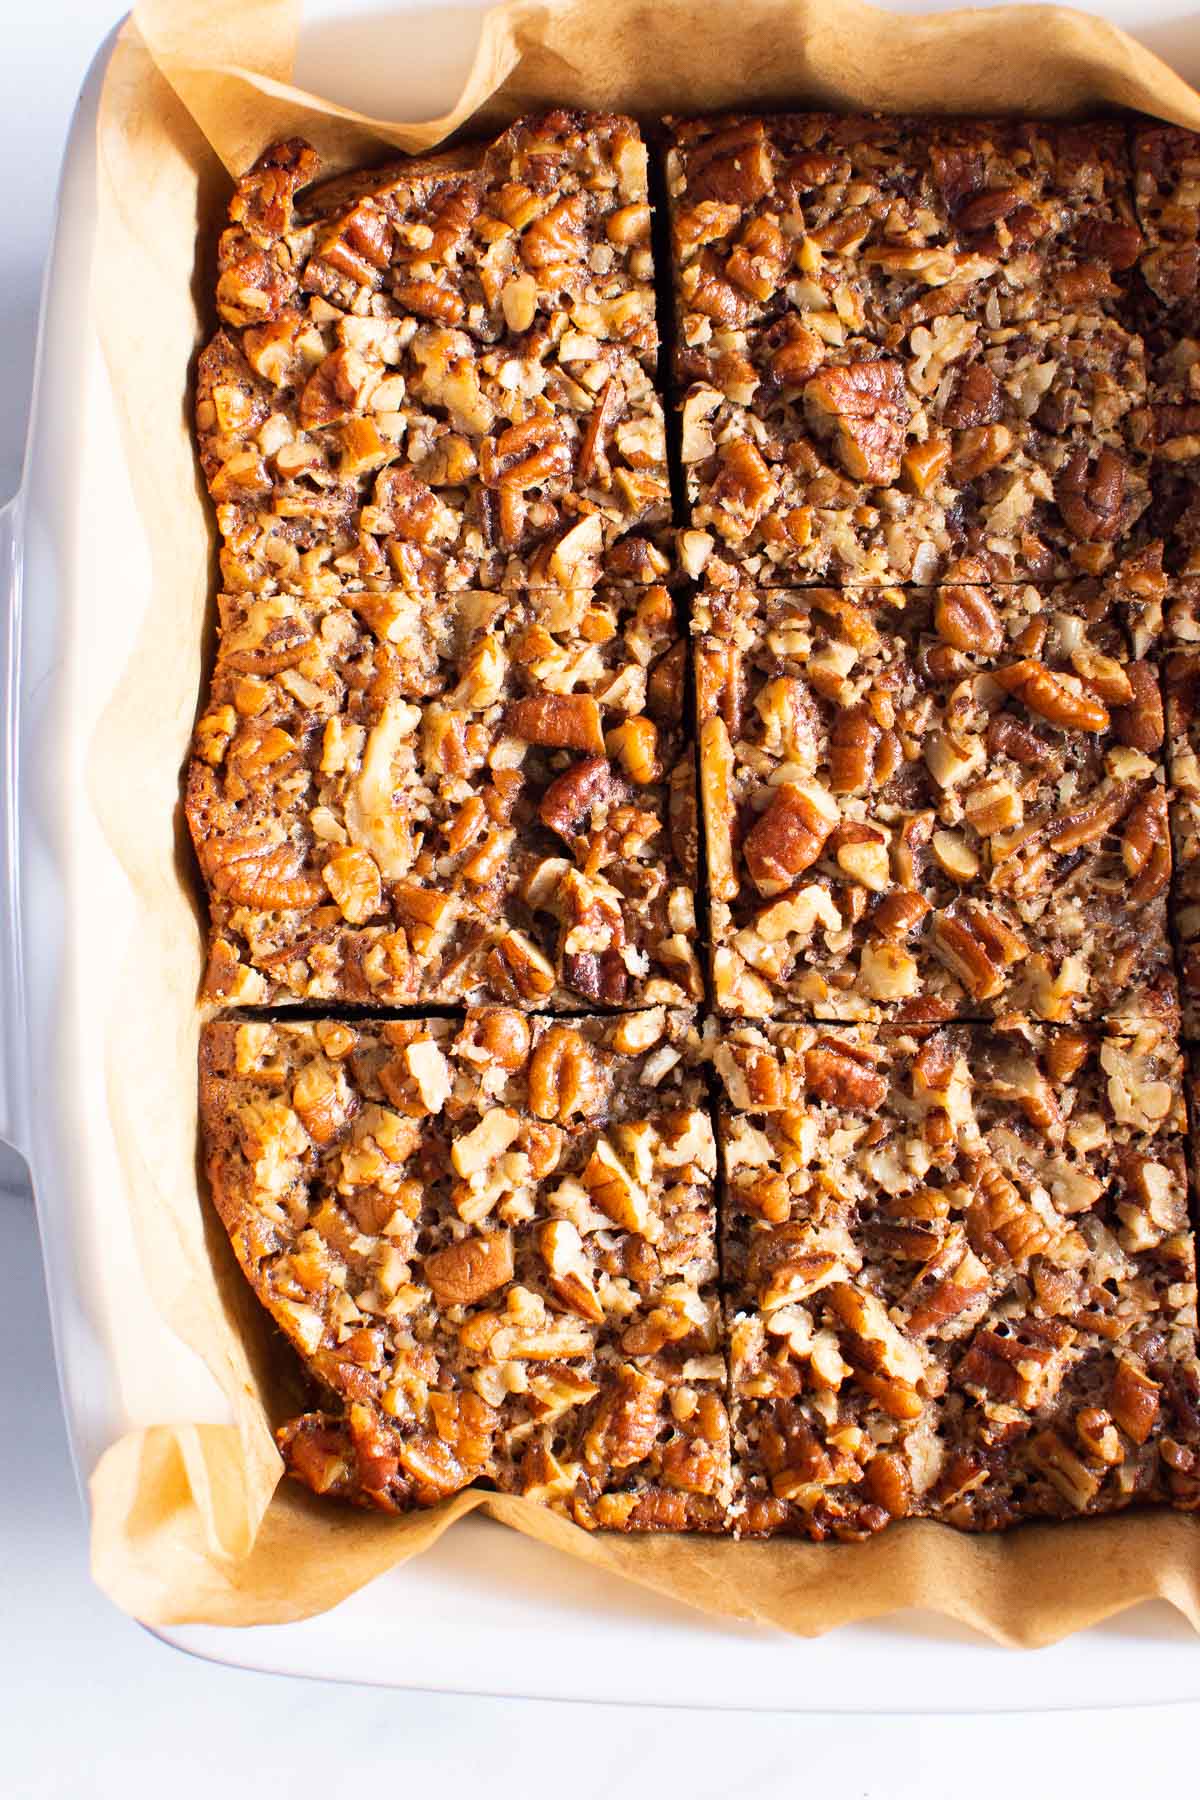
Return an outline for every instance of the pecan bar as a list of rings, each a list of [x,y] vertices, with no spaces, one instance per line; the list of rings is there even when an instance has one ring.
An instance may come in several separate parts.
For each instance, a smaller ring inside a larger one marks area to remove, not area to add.
[[[675,122],[668,164],[681,375],[688,380],[688,355],[730,327],[792,314],[818,333],[861,332],[883,348],[937,318],[961,314],[994,325],[1021,323],[1082,305],[1115,313],[1140,250],[1125,132],[1119,124],[806,116],[734,117]]]
[[[996,579],[1099,572],[1148,506],[1144,452],[1130,442],[1128,416],[1146,402],[1141,342],[1121,327],[1128,274],[1140,248],[1122,128],[804,117],[691,122],[677,127],[669,163],[678,326],[675,370],[683,395],[683,450],[694,534],[684,547],[693,574],[713,548],[762,582],[932,580],[952,555],[988,554]]]
[[[929,1517],[969,1530],[997,1529],[1023,1518],[1105,1513],[1142,1501],[1200,1506],[1200,1365],[1197,1361],[1194,1239],[1188,1223],[1181,1054],[1161,1022],[1076,1030],[1011,1021],[1004,1027],[881,1028],[778,1024],[734,1030],[715,1053],[725,1095],[719,1122],[727,1197],[723,1228],[737,1497],[736,1531],[859,1538],[902,1516]]]
[[[1194,323],[1200,290],[1200,136],[1179,127],[1158,123],[1141,127],[1134,132],[1132,156],[1137,218],[1145,242],[1137,263],[1140,280],[1139,297],[1150,325],[1160,325],[1172,314],[1180,314],[1187,325]]]
[[[782,586],[808,580],[925,581],[942,576],[949,560],[968,554],[981,558],[994,580],[1101,573],[1131,536],[1150,501],[1147,446],[1140,431],[1147,399],[1142,342],[1100,311],[1085,309],[998,328],[959,312],[916,325],[889,350],[837,327],[818,335],[793,311],[768,324],[724,330],[685,359],[692,383],[682,403],[682,445],[693,529],[683,544],[692,570],[716,551],[713,568],[734,559],[748,578]]]
[[[558,111],[517,124],[491,147],[313,187],[319,159],[299,140],[270,147],[238,185],[220,247],[217,304],[223,326],[200,357],[196,422],[202,465],[217,512],[225,587],[305,586],[314,571],[331,564],[345,578],[387,577],[417,592],[465,585],[586,584],[607,552],[610,573],[650,579],[665,563],[644,535],[670,515],[662,410],[652,383],[657,347],[644,144],[631,120]]]
[[[1132,295],[1132,319],[1146,343],[1148,397],[1133,419],[1134,438],[1150,456],[1154,503],[1145,525],[1165,540],[1169,568],[1187,574],[1200,565],[1200,375],[1196,373],[1200,358],[1200,137],[1179,128],[1157,124],[1135,131],[1133,147],[1137,211],[1145,242]]]
[[[1155,609],[1141,600],[1145,569],[1105,582],[997,587],[973,581],[968,563],[957,582],[930,589],[725,591],[697,610],[696,676],[715,997],[724,1013],[756,1017],[791,1013],[827,1019],[990,1017],[1017,1010],[1055,1021],[1174,1013],[1175,994],[1166,919],[1170,850],[1161,751],[1163,715],[1156,669],[1130,653]]]
[[[720,1529],[731,1487],[712,1195],[715,1155],[693,1015],[663,1011],[553,1023],[497,1007],[469,1012],[464,1021],[412,1019],[363,1027],[338,1022],[210,1024],[202,1037],[200,1094],[205,1153],[215,1201],[246,1276],[326,1394],[325,1407],[286,1423],[278,1436],[290,1472],[317,1492],[392,1512],[433,1503],[477,1481],[543,1502],[591,1529]]]
[[[1193,577],[1173,583],[1168,598],[1164,671],[1169,775],[1171,787],[1170,820],[1174,862],[1172,923],[1178,947],[1184,1037],[1200,1039],[1200,581]]]
[[[186,810],[212,907],[207,995],[234,1005],[297,1000],[393,1006],[493,998],[546,1010],[689,1002],[704,991],[694,948],[695,840],[693,758],[681,735],[685,651],[670,594],[661,587],[509,593],[462,589],[434,603],[394,590],[313,597],[280,594],[224,596],[222,644],[207,706],[196,728]]]

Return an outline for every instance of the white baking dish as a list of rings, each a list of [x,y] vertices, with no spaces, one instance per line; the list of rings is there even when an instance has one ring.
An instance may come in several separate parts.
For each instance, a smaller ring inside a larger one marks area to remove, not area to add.
[[[173,1419],[225,1421],[226,1403],[206,1371],[154,1312],[122,1207],[101,1205],[119,1179],[101,1069],[100,1024],[119,997],[112,990],[121,959],[83,955],[82,917],[121,945],[135,915],[125,879],[86,806],[87,746],[127,654],[149,586],[146,554],[131,496],[112,498],[121,459],[111,394],[84,307],[93,223],[95,109],[108,48],[103,46],[86,85],[65,158],[56,246],[46,288],[30,447],[22,493],[0,516],[0,579],[8,601],[0,634],[0,901],[8,926],[0,935],[0,1135],[22,1149],[33,1169],[66,1415],[78,1472],[84,1482],[105,1448],[126,1431],[162,1421],[165,1381]],[[430,1551],[317,1620],[241,1631],[197,1626],[160,1630],[163,1640],[207,1658],[263,1670],[465,1692],[718,1707],[902,1711],[1114,1706],[1200,1698],[1200,1641],[1166,1604],[1146,1605],[1038,1655],[1007,1652],[934,1618],[913,1613],[809,1642],[757,1627],[717,1622],[596,1573],[487,1521],[467,1519]],[[363,108],[418,117],[451,100],[476,24],[460,6],[447,6],[428,60],[431,0],[412,19],[415,34],[378,39],[379,15],[418,11],[391,3],[370,14],[328,1],[308,8],[298,79]],[[1093,9],[1129,26],[1192,80],[1200,79],[1200,36],[1187,29],[1181,5],[1117,3]],[[137,1308],[157,1347],[153,1384],[121,1358],[113,1322]],[[119,556],[125,601],[120,617],[89,607],[89,569]],[[105,508],[95,505],[90,471],[105,468]],[[82,443],[77,428],[84,394],[92,426]],[[394,68],[376,53],[382,40],[394,47]]]

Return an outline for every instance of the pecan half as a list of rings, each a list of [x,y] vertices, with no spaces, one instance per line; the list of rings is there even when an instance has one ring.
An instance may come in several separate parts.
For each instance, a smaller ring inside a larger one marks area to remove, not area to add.
[[[235,904],[264,911],[285,910],[308,910],[319,904],[326,894],[324,882],[303,870],[301,850],[290,844],[274,846],[253,838],[211,837],[200,843],[199,853],[205,877],[215,891]]]
[[[1074,241],[1085,257],[1118,270],[1130,269],[1137,261],[1144,240],[1135,225],[1118,221],[1085,218],[1074,232]]]
[[[1132,698],[1127,704],[1114,707],[1112,714],[1112,723],[1120,742],[1145,753],[1153,752],[1162,744],[1165,730],[1163,704],[1156,670],[1149,662],[1140,661],[1128,664],[1125,670],[1132,692]]]
[[[1120,1357],[1113,1377],[1108,1404],[1113,1417],[1122,1430],[1138,1445],[1146,1442],[1153,1427],[1160,1405],[1160,1387],[1129,1361]]]
[[[909,415],[902,364],[892,358],[879,358],[826,368],[810,379],[804,388],[804,405],[812,429],[822,436],[832,437],[838,458],[850,476],[874,485],[888,485],[898,480]]]
[[[1052,672],[1036,659],[1026,658],[1015,664],[992,672],[992,677],[1004,691],[1013,695],[1032,712],[1063,729],[1098,733],[1108,730],[1111,717],[1103,704],[1084,689],[1077,679]]]
[[[930,911],[930,902],[919,894],[902,891],[896,891],[882,898],[871,913],[870,922],[872,929],[890,942],[901,943],[912,933]]]
[[[952,584],[939,588],[935,605],[935,625],[940,636],[957,650],[991,656],[998,654],[1005,642],[1003,629],[985,590],[978,585]]]
[[[440,1304],[450,1306],[471,1304],[511,1280],[513,1273],[512,1239],[508,1232],[495,1232],[463,1239],[425,1258],[423,1267],[425,1278]]]
[[[529,1098],[532,1111],[539,1120],[565,1121],[573,1115],[590,1116],[601,1098],[596,1069],[588,1047],[578,1032],[565,1026],[556,1025],[549,1028],[538,1042],[529,1064]]]
[[[700,727],[700,796],[706,843],[709,887],[717,899],[727,901],[737,897],[739,886],[734,849],[734,761],[728,729],[720,715],[703,720]]]
[[[1081,447],[1072,453],[1055,484],[1055,499],[1065,524],[1075,537],[1085,542],[1106,542],[1117,536],[1122,527],[1128,470],[1125,461],[1118,453],[1106,447],[1101,449],[1093,464],[1088,449]]]
[[[539,271],[556,264],[577,260],[583,256],[587,247],[587,202],[583,193],[565,196],[525,229],[521,241],[521,255],[528,267]]]
[[[1021,938],[994,915],[974,905],[955,913],[945,911],[937,913],[929,930],[932,946],[941,959],[962,982],[971,996],[978,1001],[993,998],[1003,990],[1005,969],[1028,955],[1028,947]]]
[[[1122,841],[1122,857],[1127,873],[1134,878],[1129,894],[1132,904],[1145,904],[1165,889],[1170,877],[1171,863],[1167,800],[1165,790],[1153,786],[1135,804],[1126,817]]]
[[[880,741],[881,731],[866,703],[860,703],[837,712],[831,735],[829,755],[830,787],[835,794],[850,794],[863,791],[872,784],[876,749]]]
[[[835,1107],[861,1111],[872,1111],[883,1103],[887,1090],[885,1078],[869,1066],[850,1054],[833,1039],[822,1039],[804,1054],[805,1079],[808,1092]]]
[[[744,208],[751,206],[770,192],[773,176],[771,153],[762,121],[754,119],[739,122],[713,135],[689,154],[686,173],[688,199],[693,202],[704,201]]]

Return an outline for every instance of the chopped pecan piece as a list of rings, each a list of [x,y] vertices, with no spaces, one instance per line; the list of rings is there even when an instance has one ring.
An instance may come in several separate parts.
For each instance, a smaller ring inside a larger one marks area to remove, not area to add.
[[[777,790],[767,809],[746,835],[742,848],[745,864],[759,892],[769,896],[783,891],[819,857],[836,821],[836,808],[810,791],[787,783]]]
[[[609,800],[616,790],[611,766],[603,756],[591,756],[582,758],[549,785],[539,805],[539,816],[546,825],[564,835],[570,834],[598,803]]]
[[[769,467],[755,446],[744,439],[738,439],[722,447],[719,457],[719,471],[712,489],[714,504],[733,517],[743,535],[758,520],[774,498],[777,490]]]
[[[1003,417],[1003,403],[999,383],[991,369],[981,363],[972,363],[959,377],[948,405],[942,413],[942,422],[951,428],[958,429],[994,424]]]
[[[577,695],[539,694],[509,703],[505,711],[504,726],[516,736],[538,746],[589,751],[602,756],[605,747],[599,706],[592,697]]]

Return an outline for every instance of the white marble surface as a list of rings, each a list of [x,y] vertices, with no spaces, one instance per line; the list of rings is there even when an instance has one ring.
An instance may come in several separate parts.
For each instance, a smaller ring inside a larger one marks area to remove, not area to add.
[[[832,1791],[845,1799],[1012,1795],[1014,1775],[1034,1794],[1114,1796],[1164,1785],[1186,1793],[1200,1742],[1200,1705],[1086,1714],[902,1719],[738,1716],[478,1700],[334,1687],[228,1671],[171,1653],[113,1610],[88,1582],[83,1512],[72,1475],[58,1401],[35,1226],[28,1197],[11,1187],[12,1165],[0,1155],[0,1552],[0,1794],[6,1800],[172,1797],[259,1795],[268,1784],[326,1800],[387,1787],[454,1797],[485,1789],[499,1798],[561,1786],[577,1800],[613,1792],[707,1796]],[[0,0],[0,155],[8,176],[0,192],[0,500],[18,483],[39,288],[60,151],[76,90],[97,43],[118,16],[111,0]],[[310,52],[332,94],[385,105],[387,61],[375,60],[372,91],[352,93],[347,41],[370,42],[369,9],[349,0],[346,36],[325,31]],[[437,76],[435,104],[451,93],[478,6],[450,4],[423,12],[422,57]],[[1200,74],[1200,16],[1185,4],[1142,6],[1139,30],[1155,47]]]

